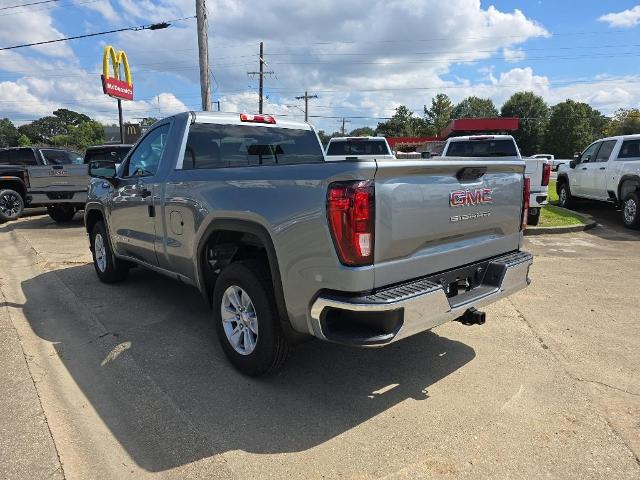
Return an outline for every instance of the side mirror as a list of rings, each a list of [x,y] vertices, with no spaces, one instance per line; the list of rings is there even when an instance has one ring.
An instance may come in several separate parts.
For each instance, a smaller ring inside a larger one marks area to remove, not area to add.
[[[575,168],[577,164],[575,159],[574,159],[569,162],[569,165],[572,170],[573,169]]]
[[[96,160],[89,163],[88,170],[89,176],[97,178],[101,178],[109,181],[112,183],[116,176],[117,171],[115,162],[106,160]]]

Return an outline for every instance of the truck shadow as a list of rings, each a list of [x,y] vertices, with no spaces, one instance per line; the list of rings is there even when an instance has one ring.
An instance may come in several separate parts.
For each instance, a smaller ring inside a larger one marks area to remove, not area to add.
[[[100,417],[129,455],[144,469],[156,473],[231,450],[268,454],[303,451],[318,446],[405,401],[429,401],[429,387],[471,361],[476,354],[471,347],[431,332],[418,335],[383,349],[361,350],[315,341],[300,345],[283,370],[273,377],[254,379],[240,375],[227,362],[215,336],[208,308],[196,290],[140,268],[133,270],[127,283],[110,286],[98,282],[91,264],[48,272],[22,283],[25,299],[24,313],[35,333],[53,344],[67,370]]]
[[[52,229],[62,230],[83,227],[84,223],[82,212],[78,212],[71,221],[68,222],[58,223],[51,219],[49,215],[38,212],[30,216],[23,216],[19,219],[14,221],[4,223],[0,223],[0,232],[6,232],[10,230],[29,230]]]

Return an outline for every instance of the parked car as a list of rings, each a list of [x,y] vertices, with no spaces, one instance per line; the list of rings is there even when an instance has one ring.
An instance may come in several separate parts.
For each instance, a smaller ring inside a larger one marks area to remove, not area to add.
[[[0,166],[21,167],[17,170],[26,169],[30,182],[24,182],[28,190],[24,194],[20,189],[14,192],[19,193],[22,207],[15,217],[19,217],[24,206],[46,206],[52,218],[60,215],[59,203],[61,195],[73,196],[76,192],[63,190],[59,187],[69,181],[70,173],[80,169],[87,169],[82,165],[82,157],[79,153],[61,148],[16,147],[0,149]]]
[[[356,160],[362,161],[379,159],[380,160],[393,160],[397,157],[393,155],[385,137],[335,137],[331,138],[326,148],[326,161],[333,161]]]
[[[522,159],[519,149],[512,135],[483,135],[479,136],[465,136],[448,138],[442,154],[443,157],[487,157],[507,159]],[[530,181],[530,192],[528,216],[528,224],[534,226],[539,223],[541,208],[548,203],[548,188],[551,171],[551,163],[545,158],[525,158],[524,161],[526,166],[525,175]]]
[[[559,198],[559,204],[564,207],[572,207],[576,198],[582,198],[609,202],[619,205],[622,209],[622,218],[625,226],[629,228],[640,228],[640,134],[603,138],[589,145],[569,166],[562,166],[559,171],[557,183],[557,190]]]
[[[456,319],[468,324],[484,324],[484,313],[476,310],[527,286],[532,256],[520,250],[528,200],[522,160],[487,158],[432,160],[375,160],[327,162],[315,129],[308,124],[259,115],[192,112],[176,115],[160,121],[143,136],[118,169],[91,180],[84,216],[97,277],[106,283],[124,280],[131,265],[141,265],[197,287],[213,309],[213,318],[223,350],[234,366],[248,375],[260,375],[281,367],[293,344],[311,337],[365,348],[385,345]]]

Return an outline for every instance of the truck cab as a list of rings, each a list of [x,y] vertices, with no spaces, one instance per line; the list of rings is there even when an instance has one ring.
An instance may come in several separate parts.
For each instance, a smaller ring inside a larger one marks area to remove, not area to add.
[[[575,205],[575,199],[586,199],[613,203],[622,207],[623,217],[623,222],[627,228],[640,228],[640,134],[601,138],[591,144],[568,165],[562,165],[559,170],[557,185],[560,206],[569,207]]]

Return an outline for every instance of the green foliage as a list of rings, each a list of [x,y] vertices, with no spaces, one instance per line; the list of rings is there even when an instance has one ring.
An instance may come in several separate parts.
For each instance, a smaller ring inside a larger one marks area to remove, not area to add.
[[[430,109],[425,104],[424,109],[425,120],[426,124],[430,130],[432,135],[438,135],[450,122],[454,106],[449,97],[445,94],[438,94],[432,99]]]
[[[104,136],[104,127],[99,122],[92,120],[88,120],[76,125],[69,125],[67,129],[67,133],[55,136],[51,138],[50,143],[56,146],[75,148],[83,150],[89,146],[102,143]]]
[[[11,147],[18,146],[18,139],[20,135],[18,130],[10,120],[6,118],[0,120],[0,147]]]
[[[27,136],[23,134],[19,134],[19,136],[17,142],[18,146],[23,147],[27,147],[32,145],[31,141]]]
[[[454,107],[451,113],[451,118],[455,119],[462,118],[493,118],[499,115],[498,111],[491,99],[484,99],[474,96],[470,96],[463,100]]]
[[[53,143],[53,138],[67,135],[69,127],[75,127],[92,120],[87,115],[79,113],[66,109],[59,109],[54,111],[52,116],[46,116],[27,124],[21,126],[17,129],[20,133],[26,135],[33,143]],[[61,140],[58,137],[56,142]]]
[[[364,136],[375,136],[375,130],[369,127],[361,127],[353,130],[349,133],[350,138],[351,137]]]
[[[388,137],[405,137],[428,136],[430,131],[425,121],[417,116],[404,105],[400,105],[396,110],[392,118],[385,122],[379,123],[376,129],[377,135]]]
[[[606,128],[607,136],[622,135],[636,134],[640,133],[640,109],[636,108],[631,109],[620,109],[615,112],[613,118]]]
[[[554,154],[558,158],[571,158],[575,152],[581,151],[590,143],[603,135],[603,131],[606,126],[606,120],[600,113],[585,103],[568,100],[552,107],[545,140],[545,152]]]
[[[158,119],[154,117],[144,117],[140,122],[141,127],[147,127],[153,125],[156,121],[157,123]]]
[[[548,121],[549,109],[541,96],[536,95],[532,92],[518,92],[511,96],[501,108],[501,115],[504,117],[520,117],[520,127],[518,131],[513,134],[520,149],[522,154],[527,156],[540,153],[544,143],[544,138]]]

